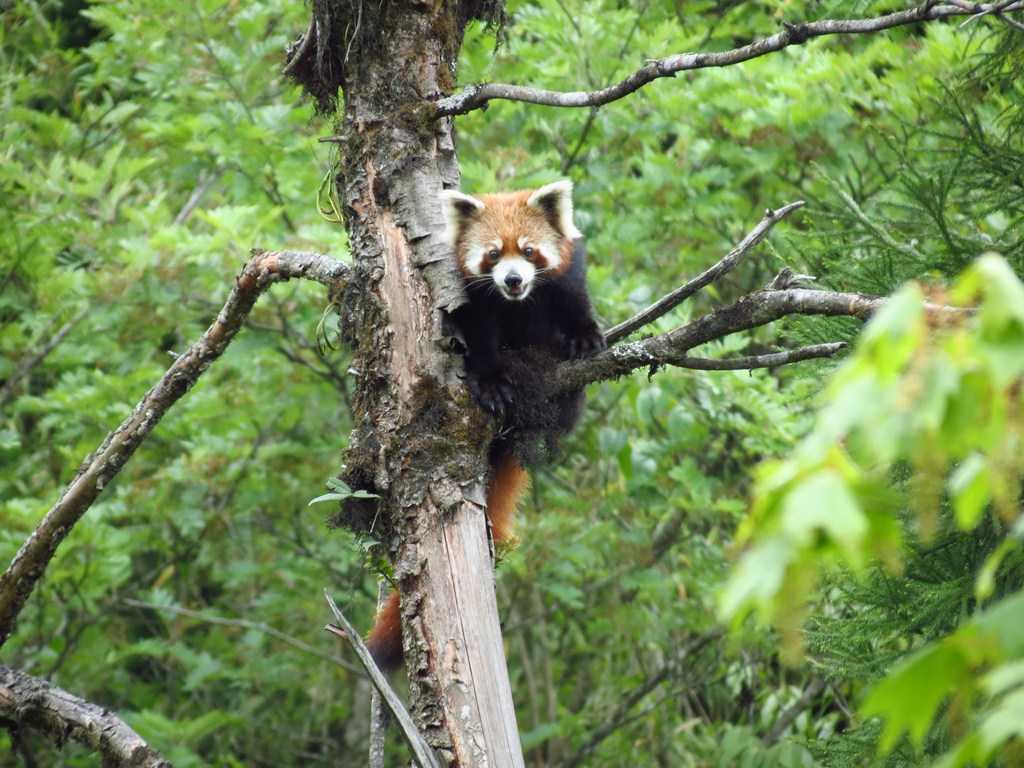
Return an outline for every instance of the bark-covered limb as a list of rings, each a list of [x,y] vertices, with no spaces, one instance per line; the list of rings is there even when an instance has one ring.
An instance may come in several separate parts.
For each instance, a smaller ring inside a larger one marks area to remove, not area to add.
[[[833,342],[802,347],[796,349],[758,355],[721,359],[713,359],[693,357],[684,357],[671,363],[672,366],[698,370],[716,371],[735,370],[747,370],[761,368],[769,368],[810,359],[831,357],[848,346],[845,342]]]
[[[510,100],[557,107],[594,107],[620,99],[659,78],[672,77],[682,71],[733,65],[796,45],[816,37],[841,34],[867,34],[905,25],[954,17],[995,12],[1004,3],[979,3],[969,10],[957,4],[943,4],[925,2],[915,7],[867,19],[829,19],[797,24],[785,24],[782,31],[744,46],[720,52],[684,53],[650,61],[618,83],[599,90],[562,92],[509,84],[481,84],[472,86],[437,102],[437,116],[464,114],[483,107],[491,100]],[[1024,2],[1015,2],[1000,9],[1002,13],[1024,8]]]
[[[769,209],[759,223],[744,237],[742,241],[725,256],[703,272],[627,320],[608,330],[604,336],[609,347],[641,327],[649,324],[673,309],[699,290],[731,271],[742,259],[748,253],[764,239],[773,226],[792,212],[805,205],[804,201],[796,201],[773,211]]]
[[[152,748],[122,720],[108,710],[77,697],[45,681],[4,666],[0,666],[0,721],[12,722],[19,728],[31,728],[43,732],[60,747],[69,737],[97,751],[102,755],[104,766],[131,768],[171,768],[171,764]]]
[[[256,251],[242,270],[220,313],[201,338],[180,355],[154,387],[150,389],[120,426],[108,435],[98,449],[83,462],[74,478],[17,553],[8,568],[0,577],[0,647],[11,634],[17,617],[62,541],[107,485],[118,473],[168,410],[191,388],[203,373],[224,351],[235,336],[260,295],[272,284],[294,278],[307,278],[335,288],[349,280],[349,267],[322,254],[285,251]]]
[[[361,637],[345,616],[340,611],[326,589],[324,595],[339,627],[327,626],[327,630],[349,642],[378,692],[397,722],[412,751],[416,764],[424,768],[441,768],[432,750],[416,727],[411,717],[383,674],[377,666]]]
[[[762,290],[747,294],[734,303],[661,335],[618,345],[590,358],[561,364],[553,376],[550,386],[553,394],[575,390],[592,382],[618,377],[638,368],[665,365],[687,365],[689,349],[736,332],[764,325],[787,315],[812,315],[849,316],[865,320],[885,303],[886,299],[862,294],[803,289],[782,290]]]

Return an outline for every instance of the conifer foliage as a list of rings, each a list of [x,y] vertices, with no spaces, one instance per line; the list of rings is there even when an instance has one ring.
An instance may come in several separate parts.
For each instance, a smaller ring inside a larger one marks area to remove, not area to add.
[[[766,211],[796,198],[809,201],[731,274],[644,331],[660,332],[766,284],[785,266],[833,289],[894,297],[865,325],[850,319],[793,318],[706,344],[699,354],[717,360],[836,340],[851,342],[846,357],[746,372],[655,369],[591,387],[583,423],[548,469],[536,474],[514,549],[502,553],[496,586],[524,759],[529,766],[1018,766],[1024,759],[1024,146],[1024,13],[1012,2],[1000,10],[851,37],[820,37],[738,65],[681,72],[604,106],[570,110],[499,100],[455,119],[462,188],[472,194],[573,179],[577,224],[588,240],[591,297],[608,328],[721,258]],[[346,157],[332,136],[338,103],[313,104],[282,75],[285,50],[310,23],[309,7],[273,0],[8,1],[0,3],[0,560],[5,568],[88,454],[215,317],[252,247],[318,251],[349,261],[341,206],[330,187]],[[111,711],[175,766],[364,764],[370,688],[346,646],[323,634],[325,585],[358,627],[370,627],[384,558],[375,536],[327,529],[318,500],[365,494],[332,480],[353,424],[355,378],[344,319],[321,287],[293,282],[267,292],[232,346],[164,420],[63,543],[3,648],[2,663]],[[512,0],[468,27],[453,89],[502,81],[560,90],[598,90],[668,53],[725,51],[809,21],[881,15],[894,9],[887,2]],[[99,765],[98,755],[0,713],[0,766]],[[400,738],[388,736],[387,765],[409,760]]]

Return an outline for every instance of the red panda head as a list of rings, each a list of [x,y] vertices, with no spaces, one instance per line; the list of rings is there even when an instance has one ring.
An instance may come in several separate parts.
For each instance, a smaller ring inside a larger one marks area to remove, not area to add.
[[[446,235],[454,250],[459,268],[467,280],[490,279],[504,298],[511,301],[523,301],[543,276],[562,274],[569,266],[573,251],[572,240],[581,236],[573,222],[572,181],[562,180],[531,191],[484,195],[478,198],[452,190],[443,191],[441,195],[448,227]]]

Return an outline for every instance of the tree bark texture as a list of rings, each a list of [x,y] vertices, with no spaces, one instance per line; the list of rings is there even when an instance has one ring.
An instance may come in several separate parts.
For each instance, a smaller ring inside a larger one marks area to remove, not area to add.
[[[318,51],[311,54],[322,76],[336,77],[345,94],[339,132],[343,158],[335,183],[350,240],[354,270],[367,288],[346,295],[341,333],[355,349],[354,425],[344,473],[349,485],[379,494],[379,501],[348,504],[341,521],[388,543],[402,600],[404,638],[413,718],[428,742],[446,764],[462,766],[523,766],[497,611],[492,562],[484,513],[486,452],[493,427],[470,398],[462,380],[461,360],[453,354],[443,314],[465,300],[461,282],[444,239],[439,191],[459,185],[451,118],[436,120],[433,99],[451,90],[463,29],[470,18],[490,15],[495,4],[442,0],[370,3],[333,0],[313,5]]]
[[[104,708],[83,700],[42,680],[0,665],[0,723],[10,727],[36,729],[46,733],[59,747],[71,738],[101,753],[103,768],[171,768],[171,764],[152,748],[116,715]]]

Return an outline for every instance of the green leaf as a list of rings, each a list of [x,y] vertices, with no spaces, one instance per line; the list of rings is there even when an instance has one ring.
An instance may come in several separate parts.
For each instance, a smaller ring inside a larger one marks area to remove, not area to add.
[[[987,463],[982,455],[976,452],[966,458],[951,475],[948,484],[958,524],[963,530],[971,530],[976,526],[991,499],[991,477]]]
[[[878,748],[884,753],[892,749],[904,732],[908,733],[911,743],[921,746],[939,706],[970,675],[967,660],[957,648],[939,644],[922,650],[901,665],[873,688],[860,710],[866,716],[881,716],[885,721]]]
[[[863,560],[862,544],[869,525],[855,498],[841,477],[833,470],[824,470],[802,481],[786,495],[783,505],[781,524],[783,533],[791,540],[804,547],[814,546],[819,536],[824,535],[828,541],[836,545],[851,565],[860,566]]]

